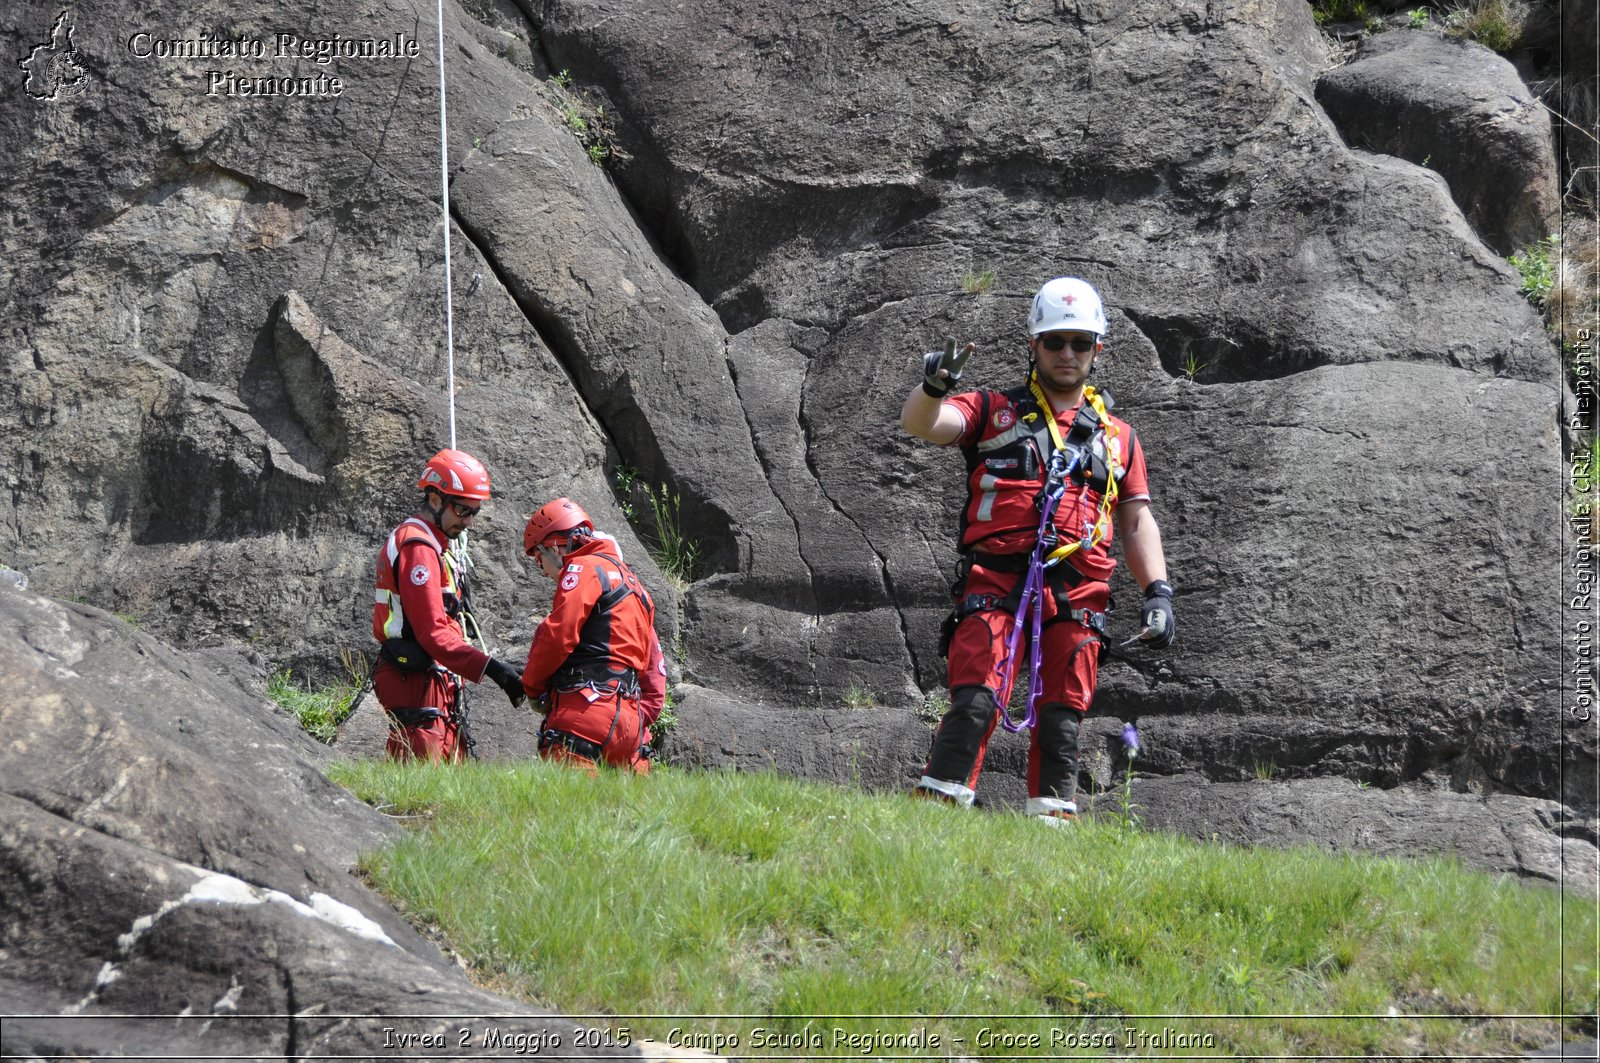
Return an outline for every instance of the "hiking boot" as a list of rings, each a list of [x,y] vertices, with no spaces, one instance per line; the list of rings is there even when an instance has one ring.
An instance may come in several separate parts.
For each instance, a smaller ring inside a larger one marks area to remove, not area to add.
[[[1078,819],[1077,813],[1058,810],[1048,812],[1039,814],[1033,817],[1054,827],[1063,828]]]

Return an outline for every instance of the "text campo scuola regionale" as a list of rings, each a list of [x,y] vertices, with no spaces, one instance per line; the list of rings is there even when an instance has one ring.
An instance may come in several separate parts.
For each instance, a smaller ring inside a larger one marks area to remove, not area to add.
[[[1214,1033],[1189,1033],[1167,1026],[1155,1031],[1126,1026],[1120,1029],[1080,1030],[1051,1029],[1047,1033],[1006,1031],[988,1027],[980,1028],[972,1038],[949,1037],[920,1026],[904,1031],[859,1031],[836,1027],[786,1031],[757,1026],[742,1037],[737,1033],[691,1031],[677,1026],[669,1031],[664,1042],[674,1048],[694,1048],[722,1054],[741,1049],[850,1053],[868,1057],[906,1051],[941,1052],[968,1044],[983,1050],[1037,1051],[1066,1049],[1141,1050],[1190,1048],[1215,1049],[1217,1043]]]
[[[291,31],[280,31],[268,36],[223,36],[207,33],[186,37],[166,37],[142,30],[127,39],[128,53],[138,59],[179,60],[305,61],[325,68],[338,60],[373,60],[416,59],[421,53],[417,39],[401,31],[385,37],[346,37],[337,33],[323,37],[307,37]],[[324,70],[311,74],[265,75],[228,69],[205,69],[205,93],[214,96],[341,96],[344,90],[343,79]]]

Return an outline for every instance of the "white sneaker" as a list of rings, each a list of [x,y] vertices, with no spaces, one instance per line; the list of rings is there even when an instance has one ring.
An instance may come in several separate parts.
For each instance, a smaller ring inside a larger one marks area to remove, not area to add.
[[[1054,797],[1038,797],[1027,800],[1025,812],[1055,827],[1064,826],[1077,819],[1078,809],[1075,802]]]
[[[962,784],[940,780],[924,775],[912,790],[913,794],[917,796],[938,799],[963,807],[972,807],[976,796],[974,790]]]

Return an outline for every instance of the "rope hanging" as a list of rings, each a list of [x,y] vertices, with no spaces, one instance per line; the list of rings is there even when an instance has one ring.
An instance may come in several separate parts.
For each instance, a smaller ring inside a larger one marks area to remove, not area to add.
[[[448,148],[443,17],[443,0],[437,0],[437,32],[439,75],[439,110],[441,197],[444,237],[445,295],[449,422],[449,447],[456,449],[455,386],[454,375],[452,278],[448,162]]]
[[[448,137],[445,68],[445,42],[443,26],[443,0],[436,0],[439,80],[439,133],[441,201],[444,243],[444,272],[449,445],[452,450],[457,447],[453,337],[453,307],[449,185]],[[470,574],[475,567],[468,546],[468,532],[464,530],[449,546],[456,559],[458,577],[463,587],[469,586]],[[482,646],[482,634],[464,601],[463,606],[463,632],[469,641]]]

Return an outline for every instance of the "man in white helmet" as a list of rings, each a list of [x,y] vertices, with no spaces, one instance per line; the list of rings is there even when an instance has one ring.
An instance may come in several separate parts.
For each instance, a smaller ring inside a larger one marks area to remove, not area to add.
[[[974,345],[926,354],[923,381],[906,397],[901,424],[908,433],[935,444],[961,446],[968,468],[968,496],[961,523],[956,608],[945,628],[951,706],[940,724],[917,792],[970,806],[987,745],[1010,695],[1018,664],[1009,652],[1019,600],[1041,531],[1041,514],[1048,498],[1059,497],[1040,552],[1054,562],[1043,571],[1040,677],[1042,685],[1028,758],[1028,812],[1056,824],[1075,817],[1079,726],[1093,699],[1112,569],[1113,521],[1120,522],[1126,562],[1145,595],[1140,640],[1155,650],[1170,647],[1176,630],[1160,532],[1151,511],[1143,448],[1129,424],[1107,413],[1110,401],[1087,383],[1107,333],[1104,308],[1096,289],[1079,278],[1061,277],[1048,281],[1035,296],[1028,319],[1030,365],[1027,380],[1017,389],[950,394]]]

